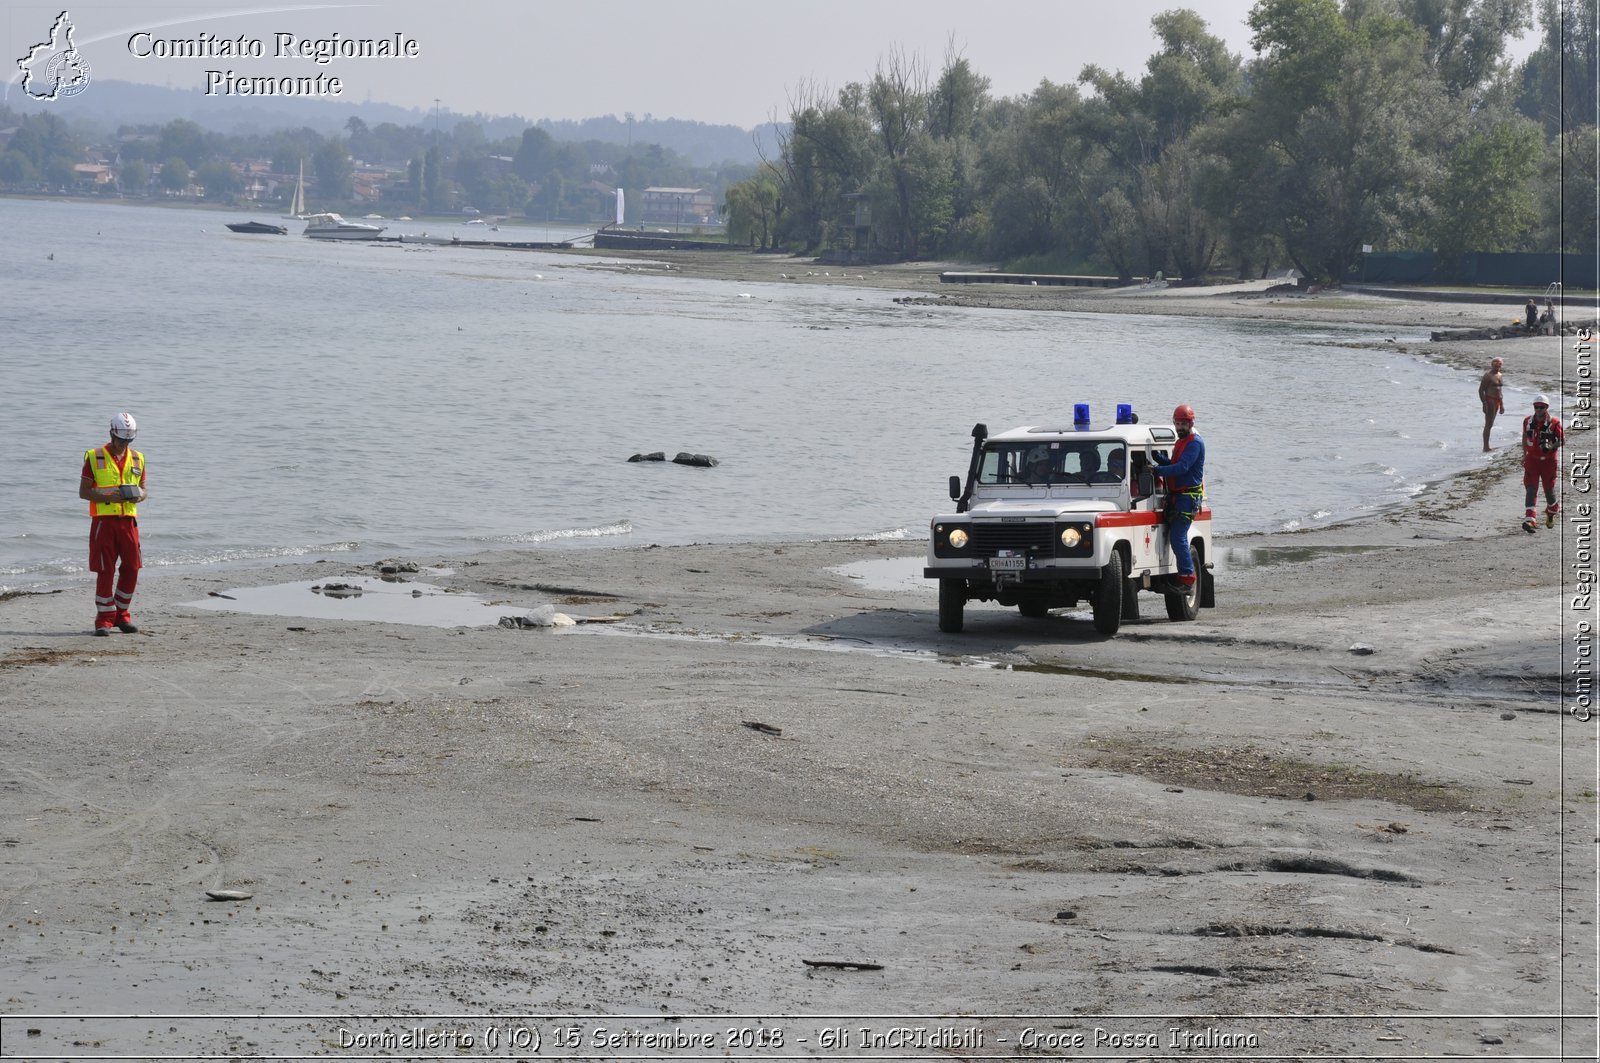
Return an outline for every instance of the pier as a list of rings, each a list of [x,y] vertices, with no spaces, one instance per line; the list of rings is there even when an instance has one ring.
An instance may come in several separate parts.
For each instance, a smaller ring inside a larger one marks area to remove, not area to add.
[[[573,249],[575,242],[504,241],[483,239],[465,239],[453,236],[432,236],[425,234],[399,234],[394,236],[381,235],[362,242],[466,247],[529,251],[541,251]]]
[[[1083,275],[1031,274],[984,272],[945,272],[940,275],[941,283],[980,284],[1004,284],[1050,286],[1095,287],[1107,288],[1128,286],[1115,277]]]

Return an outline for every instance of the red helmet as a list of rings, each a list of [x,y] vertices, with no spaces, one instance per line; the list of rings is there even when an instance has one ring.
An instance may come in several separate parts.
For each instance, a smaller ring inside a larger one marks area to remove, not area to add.
[[[1187,422],[1192,423],[1195,419],[1195,414],[1193,408],[1187,404],[1181,404],[1175,408],[1173,415],[1173,422]]]

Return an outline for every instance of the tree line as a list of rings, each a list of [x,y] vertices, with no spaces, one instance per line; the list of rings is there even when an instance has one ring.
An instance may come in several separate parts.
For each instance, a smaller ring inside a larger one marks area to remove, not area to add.
[[[273,174],[292,175],[304,165],[309,197],[325,210],[353,202],[357,165],[386,170],[395,176],[384,187],[384,203],[424,212],[448,212],[471,206],[482,212],[571,221],[604,222],[614,217],[614,187],[639,190],[653,185],[707,187],[718,193],[754,172],[751,164],[698,165],[654,143],[617,144],[598,140],[558,141],[539,126],[528,126],[517,136],[488,139],[476,121],[458,120],[445,129],[385,122],[370,126],[353,116],[338,135],[325,135],[308,127],[249,134],[227,134],[206,130],[188,119],[120,128],[99,138],[103,153],[114,160],[120,191],[138,193],[203,187],[205,200],[232,204],[245,189],[244,162],[263,159]],[[0,152],[0,186],[70,188],[75,184],[74,166],[91,156],[91,133],[50,112],[21,116],[0,105],[0,127],[15,130]]]
[[[731,239],[803,252],[850,247],[910,258],[979,258],[1039,271],[1113,272],[1124,279],[1163,271],[1186,280],[1221,271],[1249,277],[1291,264],[1310,280],[1338,281],[1369,245],[1381,250],[1434,250],[1448,270],[1467,252],[1589,250],[1596,246],[1596,0],[1537,0],[1538,46],[1524,63],[1506,60],[1508,40],[1536,24],[1532,0],[1262,0],[1248,14],[1253,58],[1234,56],[1194,11],[1175,8],[1151,19],[1159,46],[1137,78],[1086,65],[1075,84],[1042,83],[1025,97],[993,99],[989,84],[952,46],[936,71],[917,56],[892,51],[869,79],[831,93],[805,85],[792,95],[787,132],[756,174],[727,188],[725,211]]]

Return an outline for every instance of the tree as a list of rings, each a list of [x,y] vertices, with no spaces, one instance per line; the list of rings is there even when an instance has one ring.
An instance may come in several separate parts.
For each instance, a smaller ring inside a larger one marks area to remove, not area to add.
[[[1076,242],[1069,230],[1075,218],[1090,223],[1089,203],[1095,198],[1087,195],[1083,179],[1085,156],[1083,141],[1076,134],[1083,104],[1076,87],[1057,85],[1046,80],[1029,97],[1004,110],[980,164],[979,193],[991,225],[987,250],[992,256],[1004,259],[1076,247]]]
[[[1600,82],[1600,43],[1594,30],[1600,19],[1596,0],[1541,0],[1540,21],[1543,31],[1542,43],[1523,66],[1523,90],[1517,106],[1523,113],[1540,121],[1550,137],[1597,124],[1595,85]]]
[[[1262,0],[1249,16],[1254,48],[1262,56],[1254,71],[1256,91],[1236,115],[1241,153],[1233,156],[1231,179],[1259,190],[1254,206],[1282,239],[1288,255],[1305,276],[1338,284],[1364,243],[1379,243],[1416,204],[1431,156],[1449,125],[1441,82],[1423,61],[1419,30],[1379,6],[1352,5],[1347,19],[1333,0]]]
[[[446,201],[443,184],[442,163],[442,154],[436,145],[427,149],[423,159],[422,172],[422,205],[425,210],[436,211],[444,209]]]
[[[778,223],[778,240],[808,250],[831,246],[844,227],[842,219],[853,210],[853,203],[844,197],[863,191],[872,173],[872,127],[866,112],[866,89],[858,83],[850,83],[831,101],[816,87],[803,84],[792,101],[788,131],[780,131],[778,159],[772,166],[779,179],[784,210]]]
[[[205,198],[209,200],[230,200],[242,189],[242,182],[230,163],[220,159],[212,159],[200,165],[193,173],[193,180],[203,187]]]
[[[1400,13],[1425,32],[1424,59],[1438,74],[1448,95],[1474,101],[1480,97],[1489,82],[1498,77],[1508,41],[1531,26],[1531,0],[1397,0]]]
[[[191,174],[189,167],[182,158],[175,156],[169,158],[163,163],[159,177],[160,187],[169,192],[180,192],[189,185]]]
[[[144,194],[148,190],[150,183],[150,169],[143,160],[133,160],[124,163],[121,167],[118,177],[118,184],[121,191],[134,194]]]
[[[928,107],[927,75],[921,59],[892,50],[886,63],[882,61],[867,90],[869,112],[882,162],[874,215],[875,224],[880,215],[886,219],[885,243],[915,258],[918,252],[919,234],[914,216],[916,209],[915,201],[920,193],[915,169],[909,160],[919,138],[925,136]]]
[[[15,149],[8,149],[0,154],[0,183],[7,184],[33,183],[39,180],[39,172],[27,155]]]
[[[347,132],[350,155],[364,161],[372,159],[372,150],[375,145],[373,136],[365,122],[359,116],[352,116],[347,122],[345,127]]]
[[[952,140],[974,136],[978,131],[978,123],[987,103],[990,79],[974,72],[969,62],[955,51],[953,41],[948,42],[943,68],[931,92],[928,108],[928,132],[937,139]]]
[[[353,169],[346,143],[342,138],[334,137],[324,141],[312,154],[312,168],[315,175],[318,196],[326,200],[349,200],[353,194]]]
[[[764,249],[773,246],[781,202],[780,183],[776,170],[770,165],[764,164],[753,177],[729,186],[725,195],[723,210],[730,242],[748,243],[753,247]]]
[[[513,159],[512,171],[528,183],[536,183],[545,177],[553,164],[556,153],[555,140],[544,130],[537,127],[529,127],[523,131],[520,143]]]
[[[197,167],[213,155],[207,134],[196,123],[183,119],[174,119],[160,128],[157,151],[158,157],[169,159],[173,157],[182,158],[191,169]]]
[[[1446,273],[1456,275],[1462,254],[1472,251],[1490,252],[1528,249],[1537,219],[1537,206],[1532,183],[1542,158],[1542,138],[1536,125],[1524,118],[1500,124],[1485,133],[1475,134],[1457,144],[1449,155],[1446,173],[1433,199],[1435,210],[1428,228]]]

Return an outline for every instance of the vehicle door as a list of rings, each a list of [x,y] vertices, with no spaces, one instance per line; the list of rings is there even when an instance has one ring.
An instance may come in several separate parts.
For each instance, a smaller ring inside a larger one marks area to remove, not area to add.
[[[1168,460],[1168,451],[1146,449],[1135,460],[1135,467],[1153,481],[1154,492],[1135,504],[1135,512],[1154,516],[1154,522],[1139,526],[1140,535],[1134,544],[1141,567],[1159,573],[1174,562],[1171,556],[1168,526],[1162,518],[1167,508],[1169,494],[1164,479],[1148,472],[1147,457],[1158,463]],[[1138,486],[1138,473],[1132,486],[1137,494]]]

